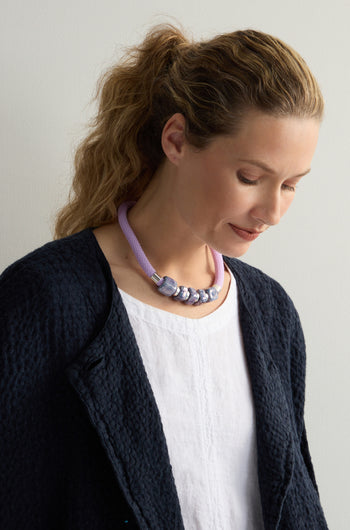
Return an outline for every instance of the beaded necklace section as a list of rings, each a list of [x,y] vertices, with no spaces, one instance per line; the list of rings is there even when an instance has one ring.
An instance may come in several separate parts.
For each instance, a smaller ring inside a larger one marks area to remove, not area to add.
[[[154,268],[150,263],[133,231],[130,226],[127,219],[127,211],[136,203],[133,201],[129,201],[121,204],[118,209],[118,219],[120,227],[130,246],[139,264],[145,273],[156,285],[160,294],[171,298],[175,301],[179,301],[189,305],[194,305],[196,306],[216,300],[223,285],[224,277],[224,265],[222,255],[213,249],[210,249],[212,253],[215,265],[215,282],[211,287],[204,289],[197,289],[180,285],[171,277],[158,275]]]

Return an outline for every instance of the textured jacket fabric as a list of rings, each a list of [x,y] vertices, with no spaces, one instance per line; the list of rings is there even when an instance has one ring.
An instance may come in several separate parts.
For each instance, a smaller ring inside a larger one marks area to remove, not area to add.
[[[0,527],[9,530],[108,530],[127,529],[180,530],[183,526],[179,503],[159,413],[123,303],[107,262],[91,230],[87,229],[77,234],[45,245],[8,267],[0,279],[0,347]],[[303,416],[305,384],[305,345],[297,313],[291,301],[279,284],[258,270],[238,260],[225,258],[236,279],[239,296],[239,313],[246,356],[251,380],[256,418],[259,486],[266,529],[327,529],[309,453]]]

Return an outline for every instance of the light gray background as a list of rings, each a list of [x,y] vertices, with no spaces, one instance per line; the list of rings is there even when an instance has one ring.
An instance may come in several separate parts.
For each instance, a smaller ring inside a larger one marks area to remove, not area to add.
[[[90,103],[99,74],[117,59],[124,45],[138,43],[152,24],[166,21],[179,22],[196,38],[212,36],[217,33],[250,27],[275,34],[293,46],[303,55],[318,78],[326,100],[326,113],[311,174],[305,177],[290,211],[280,224],[254,243],[244,259],[276,278],[293,298],[301,317],[308,346],[306,420],[310,447],[323,506],[331,529],[346,530],[350,529],[349,474],[349,399],[348,395],[349,361],[349,219],[349,129],[350,117],[349,94],[349,37],[350,5],[348,1],[298,0],[291,2],[276,0],[252,1],[210,0],[153,0],[143,1],[99,0],[34,0],[23,2],[6,0],[1,3],[0,39],[1,69],[0,102],[0,172],[1,184],[0,207],[0,269],[52,238],[51,231],[54,212],[65,201],[72,173],[72,155],[77,142],[85,133],[84,127],[95,108]]]

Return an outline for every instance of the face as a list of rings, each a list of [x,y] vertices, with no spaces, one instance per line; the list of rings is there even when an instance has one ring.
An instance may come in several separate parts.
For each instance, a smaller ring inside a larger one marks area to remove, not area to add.
[[[243,255],[254,240],[258,237],[269,227],[277,224],[290,206],[295,196],[297,183],[310,171],[311,162],[317,143],[319,124],[317,120],[291,117],[277,118],[262,113],[252,112],[247,116],[238,134],[232,136],[221,136],[212,141],[208,147],[200,151],[185,143],[176,159],[176,176],[173,194],[178,213],[194,235],[201,240],[225,255],[236,257]]]

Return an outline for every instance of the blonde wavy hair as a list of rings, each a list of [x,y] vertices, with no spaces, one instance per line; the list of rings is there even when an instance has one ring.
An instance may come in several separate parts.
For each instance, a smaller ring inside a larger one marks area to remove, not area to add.
[[[206,147],[215,136],[236,133],[247,110],[257,109],[275,116],[292,116],[322,119],[324,105],[322,95],[316,80],[302,57],[282,41],[270,35],[250,29],[219,35],[210,40],[202,42],[191,42],[172,24],[153,27],[141,45],[130,48],[122,60],[101,76],[97,88],[98,112],[91,122],[89,135],[80,144],[74,156],[75,171],[68,203],[56,214],[55,239],[70,235],[88,227],[95,227],[114,221],[119,204],[126,200],[138,200],[164,157],[161,145],[162,129],[169,118],[178,111],[186,118],[186,138],[193,145],[201,149]]]

